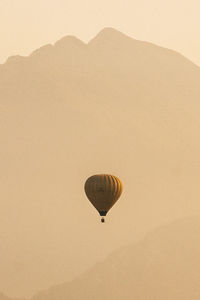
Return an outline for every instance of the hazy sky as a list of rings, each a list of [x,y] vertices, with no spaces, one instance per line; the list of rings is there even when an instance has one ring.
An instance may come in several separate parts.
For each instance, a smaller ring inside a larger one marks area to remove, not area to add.
[[[36,48],[48,43],[53,43],[65,35],[75,35],[86,42],[98,33],[104,27],[113,27],[137,39],[148,41],[170,48],[177,50],[195,62],[200,65],[200,20],[199,16],[200,6],[199,0],[129,0],[83,0],[0,0],[0,40],[1,44],[0,57],[0,63],[3,63],[9,56],[17,54],[23,55],[27,55]]]

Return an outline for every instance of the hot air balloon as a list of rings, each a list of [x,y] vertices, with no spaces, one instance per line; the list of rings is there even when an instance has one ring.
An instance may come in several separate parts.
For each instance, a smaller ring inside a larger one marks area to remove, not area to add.
[[[101,222],[105,222],[105,221],[104,217],[119,198],[122,192],[122,184],[121,182],[116,176],[104,174],[100,174],[98,175],[94,175],[88,178],[85,183],[85,192],[89,200],[97,210],[102,218],[101,217]]]

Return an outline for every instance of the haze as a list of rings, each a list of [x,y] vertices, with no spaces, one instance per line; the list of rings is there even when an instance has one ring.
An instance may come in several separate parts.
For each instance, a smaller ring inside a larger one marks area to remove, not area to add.
[[[199,16],[200,4],[199,0],[171,0],[167,1],[161,0],[154,0],[150,1],[146,0],[112,0],[108,1],[104,0],[100,1],[94,0],[81,1],[73,0],[68,1],[64,0],[48,1],[50,0],[0,0],[0,40],[1,44],[0,61],[2,63],[10,56],[15,54],[26,55],[30,54],[32,50],[39,47],[44,44],[53,43],[60,38],[68,34],[77,36],[86,43],[104,27],[113,27],[137,39],[141,40],[150,41],[159,45],[179,51],[197,64],[200,64],[200,20]]]
[[[200,212],[200,191],[199,187],[200,169],[200,103],[200,88],[199,1],[92,1],[0,0],[0,39],[1,43],[0,64],[0,300],[9,300],[1,292],[10,297],[31,297],[35,300],[96,299],[114,300],[122,299],[175,300],[200,299],[200,262],[199,258]],[[124,188],[122,196],[109,213],[105,224],[101,224],[99,216],[84,194],[84,182],[90,175],[99,173],[109,173],[118,176],[122,181]]]
[[[67,36],[52,45],[48,45],[36,50],[27,58],[18,56],[12,57],[4,64],[0,66],[0,95],[1,103],[0,118],[1,122],[0,131],[0,200],[0,249],[0,290],[10,296],[30,296],[39,290],[45,289],[53,285],[71,280],[118,248],[137,240],[146,232],[155,227],[178,218],[200,213],[199,196],[199,161],[200,68],[178,53],[149,43],[136,40],[112,28],[105,28],[86,45],[75,37]],[[83,188],[85,180],[92,174],[109,173],[118,176],[123,182],[124,190],[120,199],[109,213],[106,224],[102,226],[97,213],[85,196]],[[164,251],[158,247],[158,251]]]

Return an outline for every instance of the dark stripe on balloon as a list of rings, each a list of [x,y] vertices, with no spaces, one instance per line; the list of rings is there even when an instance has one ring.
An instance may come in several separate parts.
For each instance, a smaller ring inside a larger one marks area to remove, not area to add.
[[[114,175],[113,177],[115,178],[116,184],[116,189],[115,198],[115,202],[118,198],[119,190],[120,188],[118,180]]]

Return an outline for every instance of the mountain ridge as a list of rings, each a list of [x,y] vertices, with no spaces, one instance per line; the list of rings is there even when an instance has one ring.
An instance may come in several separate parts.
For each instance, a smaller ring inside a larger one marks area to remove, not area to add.
[[[69,299],[91,299],[95,296],[98,299],[120,299],[124,295],[128,300],[138,296],[141,300],[146,299],[169,299],[173,300],[186,299],[190,294],[194,299],[198,299],[200,292],[198,285],[199,266],[200,262],[198,258],[199,244],[196,240],[200,232],[200,217],[196,216],[178,220],[170,224],[166,224],[155,229],[150,232],[142,239],[138,242],[117,250],[111,254],[104,260],[71,282],[58,285],[36,295],[30,299],[37,300],[46,300],[65,299],[66,296]],[[193,264],[196,260],[196,272],[193,268]],[[182,273],[185,267],[190,273]],[[163,283],[163,279],[168,280],[168,284]],[[178,288],[174,285],[177,279]],[[184,259],[191,261],[184,263]],[[187,292],[184,296],[184,288]],[[136,288],[130,289],[131,285]],[[189,280],[190,276],[194,279]],[[185,277],[188,279],[187,284]],[[193,290],[195,285],[196,291]],[[151,271],[154,276],[151,276]]]
[[[175,53],[182,56],[183,57],[194,65],[199,68],[199,66],[197,65],[188,58],[183,55],[179,52],[173,49],[171,49],[157,45],[153,43],[140,40],[137,40],[132,37],[129,36],[122,32],[111,27],[105,27],[93,38],[87,43],[85,43],[81,40],[74,36],[70,35],[68,35],[64,36],[52,44],[47,44],[43,45],[37,49],[33,50],[28,56],[15,55],[8,57],[5,63],[1,64],[0,63],[0,67],[5,65],[8,63],[18,62],[36,55],[41,53],[42,52],[46,53],[46,51],[51,49],[52,50],[57,47],[61,47],[68,48],[76,46],[76,47],[87,48],[91,48],[95,46],[99,46],[102,44],[108,43],[112,45],[123,41],[127,42],[128,41],[134,43],[138,43],[142,46],[148,46],[146,45],[152,46],[158,48],[164,49],[167,51]]]

